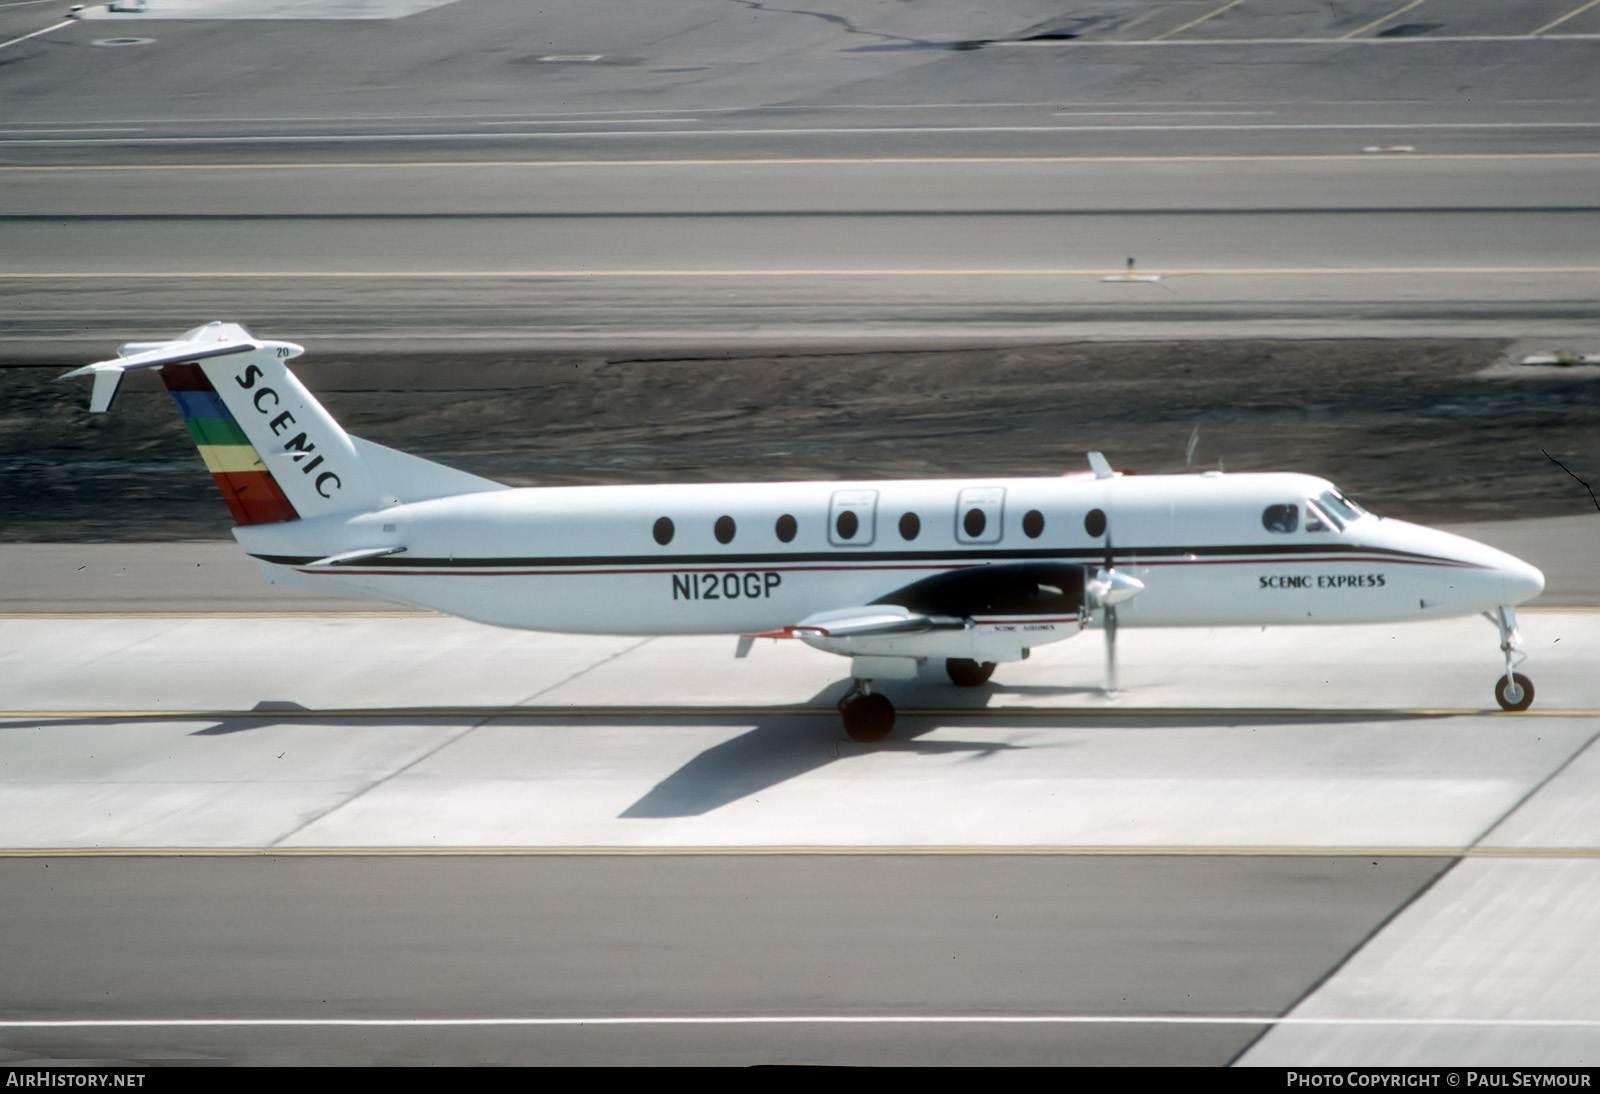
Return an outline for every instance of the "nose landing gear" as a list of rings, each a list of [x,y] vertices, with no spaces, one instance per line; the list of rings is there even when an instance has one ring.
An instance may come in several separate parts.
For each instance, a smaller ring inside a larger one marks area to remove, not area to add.
[[[1494,691],[1498,704],[1507,711],[1521,711],[1530,708],[1534,695],[1534,686],[1527,676],[1513,671],[1527,656],[1520,648],[1520,635],[1516,625],[1514,609],[1508,606],[1501,606],[1492,613],[1485,613],[1486,617],[1497,626],[1500,634],[1500,647],[1505,659],[1505,673],[1497,680]]]

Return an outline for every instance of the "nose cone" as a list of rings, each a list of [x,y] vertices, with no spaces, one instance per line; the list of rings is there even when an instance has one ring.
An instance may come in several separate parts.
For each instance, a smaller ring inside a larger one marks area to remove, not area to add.
[[[1425,610],[1438,615],[1475,613],[1527,602],[1543,592],[1545,581],[1541,571],[1521,559],[1483,543],[1441,530],[1390,520],[1374,526],[1372,543],[1430,560],[1424,568],[1434,575],[1431,580],[1416,576],[1415,590]]]
[[[1535,567],[1511,555],[1503,555],[1504,560],[1499,568],[1502,574],[1504,590],[1505,604],[1512,605],[1521,604],[1538,596],[1544,590],[1545,582],[1543,573]]]

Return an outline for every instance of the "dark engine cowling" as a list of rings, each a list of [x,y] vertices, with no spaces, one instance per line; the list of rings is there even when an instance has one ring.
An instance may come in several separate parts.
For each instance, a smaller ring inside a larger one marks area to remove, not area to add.
[[[967,617],[983,615],[1066,615],[1084,611],[1087,568],[1073,563],[1033,562],[975,566],[942,573],[917,581],[878,599],[872,603],[898,605],[918,613]]]

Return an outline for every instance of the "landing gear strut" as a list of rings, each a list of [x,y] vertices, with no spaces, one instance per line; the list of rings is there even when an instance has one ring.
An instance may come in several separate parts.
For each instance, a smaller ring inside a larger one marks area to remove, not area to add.
[[[959,658],[948,658],[946,662],[946,671],[952,683],[960,687],[977,687],[987,682],[992,676],[996,668],[996,662],[979,662],[973,659]]]
[[[838,705],[847,734],[854,740],[868,742],[882,740],[892,730],[895,720],[895,708],[887,696],[871,691],[871,680],[856,678],[850,690],[840,700]]]
[[[1520,636],[1517,628],[1513,608],[1501,605],[1493,614],[1484,613],[1497,627],[1500,633],[1500,647],[1505,659],[1505,673],[1497,680],[1494,691],[1497,702],[1504,709],[1510,711],[1526,710],[1532,704],[1535,690],[1530,679],[1524,675],[1513,671],[1526,657],[1519,647]]]

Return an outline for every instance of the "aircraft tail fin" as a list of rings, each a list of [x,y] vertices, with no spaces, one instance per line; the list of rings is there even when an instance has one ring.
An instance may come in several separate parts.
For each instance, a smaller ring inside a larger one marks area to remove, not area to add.
[[[173,399],[238,525],[270,523],[340,513],[371,511],[393,504],[505,487],[500,484],[349,436],[284,364],[304,351],[296,344],[258,339],[238,324],[208,323],[169,342],[124,344],[117,358],[88,365],[61,377],[93,376],[92,412],[108,410],[125,371],[155,367]]]

